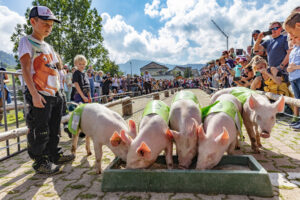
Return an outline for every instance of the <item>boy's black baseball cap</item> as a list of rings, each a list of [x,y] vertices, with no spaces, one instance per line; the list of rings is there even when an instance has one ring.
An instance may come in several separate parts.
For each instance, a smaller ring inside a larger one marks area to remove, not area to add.
[[[36,6],[32,8],[29,15],[29,19],[34,18],[32,17],[37,17],[44,20],[52,20],[56,22],[61,23],[54,15],[50,9],[48,7],[44,6]]]

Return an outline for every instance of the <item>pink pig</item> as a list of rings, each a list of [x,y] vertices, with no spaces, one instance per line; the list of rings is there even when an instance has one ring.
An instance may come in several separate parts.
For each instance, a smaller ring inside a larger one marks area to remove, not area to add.
[[[254,93],[247,98],[243,106],[243,110],[242,115],[244,124],[248,134],[251,142],[251,146],[255,153],[260,153],[259,147],[262,147],[260,140],[260,137],[269,138],[273,127],[275,124],[276,118],[276,114],[284,111],[285,101],[283,95],[276,101],[272,105],[266,96]],[[218,97],[223,94],[227,94],[232,92],[236,88],[229,88],[218,91],[211,97],[211,102],[215,102]]]
[[[84,108],[82,114],[80,124],[80,130],[86,134],[86,148],[88,155],[91,155],[90,144],[90,138],[92,138],[94,144],[94,148],[96,160],[95,165],[97,173],[101,173],[102,146],[104,145],[108,146],[115,155],[126,161],[129,146],[122,142],[121,137],[118,133],[119,131],[124,135],[128,135],[133,138],[137,137],[136,136],[136,126],[134,121],[129,120],[129,129],[127,124],[123,118],[117,113],[100,104],[87,104]],[[73,137],[72,146],[72,153],[76,154],[77,145],[78,141],[78,133]]]
[[[233,154],[238,141],[237,137],[239,133],[237,126],[234,120],[227,114],[223,112],[215,112],[217,113],[212,113],[207,116],[204,121],[204,125],[199,127],[198,132],[198,156],[196,169],[204,170],[205,169],[210,169],[217,165],[226,151],[229,154]],[[221,101],[226,100],[232,102],[237,109],[241,109],[241,105],[239,101],[232,95],[227,94],[221,96],[216,100]]]
[[[146,168],[152,165],[156,160],[163,149],[165,152],[167,166],[169,169],[173,167],[172,152],[172,134],[166,122],[162,118],[162,117],[156,114],[150,114],[143,117],[141,121],[139,129],[139,133],[135,139],[133,140],[126,135],[122,131],[121,134],[122,140],[128,145],[130,146],[127,156],[127,161],[126,168],[137,169]]]
[[[176,150],[178,157],[179,164],[179,168],[187,169],[191,165],[192,159],[196,156],[197,152],[197,131],[198,125],[202,123],[201,118],[201,113],[199,109],[199,105],[194,102],[194,101],[186,99],[181,99],[176,101],[171,105],[170,112],[170,127],[173,131],[173,137],[175,141],[176,145]]]
[[[255,153],[260,153],[259,148],[262,147],[260,140],[260,137],[266,138],[270,138],[271,131],[275,124],[276,120],[276,113],[284,111],[285,101],[282,95],[279,100],[272,104],[269,101],[266,96],[258,95],[254,94],[249,97],[243,107],[243,112],[242,117],[243,115],[244,124],[248,134],[251,141],[251,146]]]

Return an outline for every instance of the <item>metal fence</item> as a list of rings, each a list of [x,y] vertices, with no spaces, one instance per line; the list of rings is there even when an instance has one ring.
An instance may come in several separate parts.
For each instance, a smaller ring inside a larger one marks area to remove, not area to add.
[[[3,104],[0,107],[0,116],[2,120],[0,121],[1,125],[0,130],[0,134],[7,131],[12,129],[19,128],[20,123],[24,123],[26,112],[26,104],[24,94],[24,90],[25,90],[24,86],[23,79],[21,79],[22,83],[20,83],[20,78],[17,84],[17,76],[23,77],[21,73],[14,72],[0,71],[1,98],[0,102]],[[1,161],[17,154],[27,149],[25,148],[21,148],[21,143],[25,143],[26,139],[21,139],[21,137],[17,137],[13,139],[8,139],[5,141],[0,141],[0,161]],[[11,83],[4,84],[5,76],[7,76]],[[23,121],[19,121],[19,117],[23,117]],[[11,103],[7,103],[10,99]],[[4,122],[2,125],[2,121]]]

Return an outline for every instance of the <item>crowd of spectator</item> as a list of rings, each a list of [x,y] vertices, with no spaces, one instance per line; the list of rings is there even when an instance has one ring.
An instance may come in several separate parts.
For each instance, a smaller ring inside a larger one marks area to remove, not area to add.
[[[276,21],[270,23],[268,31],[263,32],[259,30],[254,30],[252,33],[252,44],[248,46],[246,51],[232,48],[228,51],[226,50],[221,53],[220,57],[209,62],[207,66],[202,69],[200,83],[201,87],[212,87],[217,89],[237,86],[241,86],[253,89],[254,90],[260,90],[286,96],[300,98],[300,91],[298,87],[300,87],[295,80],[300,80],[300,75],[298,66],[300,59],[299,50],[297,50],[299,46],[299,36],[295,35],[299,33],[299,27],[294,24],[299,24],[299,17],[300,7],[296,7],[292,12],[290,17],[288,17],[284,23]],[[297,129],[300,129],[299,112],[299,107],[286,107],[286,111],[290,110],[294,115],[292,122],[292,126]],[[290,55],[291,50],[294,53]]]
[[[100,96],[107,95],[111,97],[110,99],[119,97],[117,96],[131,91],[133,95],[141,95],[164,90],[177,87],[192,88],[198,88],[200,80],[199,78],[186,78],[169,80],[167,79],[158,79],[152,78],[150,74],[146,71],[143,76],[138,76],[136,75],[132,76],[128,74],[127,76],[115,74],[111,76],[110,72],[105,73],[101,70],[97,71],[93,69],[93,66],[89,66],[87,70],[83,72],[84,76],[88,78],[88,85],[90,89],[90,95],[91,101],[101,101]],[[74,99],[76,92],[75,82],[79,82],[78,77],[75,72],[78,71],[78,67],[76,66],[70,69],[66,64],[60,72],[62,74],[61,85],[64,85],[63,90],[66,96],[66,102],[78,100]]]

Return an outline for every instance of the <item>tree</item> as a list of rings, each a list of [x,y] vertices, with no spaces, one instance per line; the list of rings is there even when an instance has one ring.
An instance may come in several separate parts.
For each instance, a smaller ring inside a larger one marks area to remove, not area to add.
[[[33,6],[42,5],[49,7],[56,17],[62,22],[61,24],[55,23],[51,35],[44,39],[55,48],[54,49],[61,55],[64,62],[73,66],[73,59],[78,54],[84,54],[88,60],[88,64],[96,65],[96,70],[103,68],[105,64],[108,64],[108,52],[103,45],[103,38],[101,34],[102,27],[101,23],[102,19],[95,8],[91,10],[91,0],[33,0],[32,4]],[[27,20],[27,23],[22,25],[20,24],[17,25],[11,39],[14,43],[14,47],[13,51],[15,54],[15,59],[19,64],[17,53],[18,46],[20,38],[32,32],[32,29],[29,20]],[[28,19],[30,9],[28,8],[25,14],[26,18]]]
[[[174,71],[172,72],[174,77],[178,77],[181,76],[181,72],[176,70],[172,70]]]
[[[186,67],[185,71],[184,72],[184,77],[187,78],[191,77],[192,75],[191,67]]]
[[[110,59],[105,59],[103,65],[102,69],[105,73],[110,72],[111,76],[112,75],[116,74],[119,75],[119,76],[123,74],[123,73],[119,71],[119,66],[114,63],[116,62],[112,61],[108,60]]]

